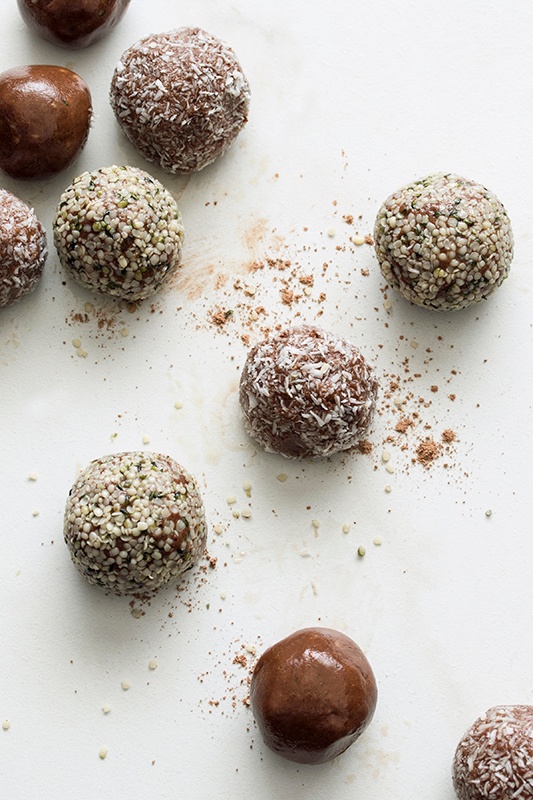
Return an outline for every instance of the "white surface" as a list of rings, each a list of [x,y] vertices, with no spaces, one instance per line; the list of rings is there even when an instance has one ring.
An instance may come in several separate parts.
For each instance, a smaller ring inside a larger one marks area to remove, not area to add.
[[[74,68],[89,82],[96,113],[88,145],[74,168],[44,184],[1,180],[0,184],[33,205],[51,234],[52,214],[62,189],[84,169],[125,162],[149,169],[176,194],[186,225],[185,259],[178,280],[133,314],[111,301],[87,294],[65,277],[52,251],[40,289],[0,315],[0,420],[2,435],[0,514],[0,716],[12,725],[0,734],[2,796],[21,798],[212,798],[335,798],[453,800],[449,768],[457,741],[471,722],[492,704],[533,702],[531,479],[530,447],[532,335],[530,310],[532,53],[533,6],[525,2],[382,0],[321,5],[309,2],[134,0],[118,30],[88,51],[66,52],[33,37],[23,26],[14,1],[0,4],[1,70],[22,63],[56,63]],[[106,452],[145,448],[170,453],[198,476],[211,525],[208,546],[217,568],[191,577],[180,593],[169,587],[133,618],[128,601],[87,586],[74,570],[61,537],[65,498],[79,468]],[[402,438],[393,431],[398,418],[382,390],[370,455],[353,454],[322,463],[297,463],[256,451],[240,423],[236,391],[246,348],[239,336],[243,329],[255,341],[262,325],[289,321],[295,312],[356,341],[382,374],[403,374],[402,361],[408,357],[413,382],[402,381],[397,395],[415,394],[403,409],[408,416],[419,407],[421,422]],[[349,247],[349,235],[370,233],[379,203],[405,182],[437,170],[454,171],[484,183],[504,201],[513,223],[517,249],[510,277],[487,304],[453,315],[425,313],[390,295],[392,310],[384,311],[381,279],[371,246]],[[254,91],[249,125],[226,157],[196,176],[165,176],[138,156],[118,131],[106,98],[110,77],[121,52],[143,34],[195,23],[233,44]],[[255,643],[259,651],[296,629],[316,623],[344,630],[363,647],[376,673],[380,693],[374,722],[360,741],[335,762],[314,769],[285,762],[266,751],[244,704],[246,670],[231,662],[244,644]],[[281,303],[275,269],[246,272],[251,261],[280,256],[317,276],[312,295],[290,308]],[[425,434],[438,438],[446,427],[458,434],[451,458],[441,457],[428,470],[410,460]],[[248,505],[241,483],[252,482],[252,519],[234,519],[225,498],[235,493],[239,510]],[[209,311],[218,306],[236,311],[222,332],[209,322]],[[387,473],[381,459],[382,443],[391,433],[397,440],[388,447],[395,473]],[[245,328],[250,307],[265,305],[267,318]],[[237,277],[257,288],[253,299],[232,287]],[[95,307],[87,322],[74,320],[89,300]],[[70,342],[80,338],[87,358],[79,358]],[[220,272],[230,277],[222,288],[215,282]],[[356,216],[352,227],[341,220],[344,214]]]

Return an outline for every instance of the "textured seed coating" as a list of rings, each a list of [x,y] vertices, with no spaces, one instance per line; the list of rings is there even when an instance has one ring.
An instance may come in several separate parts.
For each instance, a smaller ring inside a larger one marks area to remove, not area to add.
[[[508,275],[513,255],[513,236],[507,212],[496,196],[482,185],[453,174],[437,173],[405,186],[390,196],[381,207],[377,215],[374,231],[376,253],[382,274],[389,285],[414,304],[439,311],[458,310],[489,297]]]
[[[138,592],[155,591],[173,579],[178,578],[198,561],[205,547],[206,527],[204,508],[195,479],[169,456],[147,452],[125,452],[96,459],[81,473],[69,493],[64,518],[64,537],[74,564],[89,583],[111,590],[117,594],[134,594]]]
[[[0,188],[0,309],[13,303],[34,289],[41,278],[48,251],[44,228],[32,209],[8,191]]]
[[[61,196],[54,220],[54,241],[61,263],[74,279],[87,288],[122,298],[131,302],[142,300],[154,294],[180,265],[184,230],[180,212],[174,199],[161,183],[144,171],[134,167],[113,165],[94,172],[86,172],[76,178]]]

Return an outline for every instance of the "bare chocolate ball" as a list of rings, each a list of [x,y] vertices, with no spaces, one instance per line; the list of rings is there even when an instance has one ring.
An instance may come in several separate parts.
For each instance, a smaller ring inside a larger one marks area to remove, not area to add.
[[[160,182],[142,170],[127,166],[109,166],[93,172],[87,172],[77,177],[61,196],[54,221],[54,240],[61,263],[78,282],[87,288],[134,302],[150,297],[179,268],[184,232],[181,214],[173,197]]]
[[[0,74],[0,169],[12,177],[19,179],[39,179],[59,173],[73,163],[85,145],[89,132],[92,113],[92,102],[90,92],[85,82],[79,75],[63,67],[48,65],[31,65],[10,69]]]
[[[371,666],[360,648],[346,634],[326,628],[315,627],[299,630],[266,650],[257,662],[252,678],[250,690],[251,708],[266,745],[280,755],[292,761],[310,764],[323,763],[344,752],[365,731],[373,716],[377,701],[377,686]]]
[[[513,798],[522,798],[526,800],[533,798],[533,705],[504,705],[491,708],[470,727],[459,742],[453,761],[452,774],[454,789],[459,800],[509,800]]]
[[[103,587],[121,595],[155,591],[172,580],[178,578],[198,561],[204,550],[206,538],[206,524],[203,504],[195,479],[170,456],[150,452],[125,452],[96,459],[80,474],[69,493],[64,518],[64,538],[76,567],[89,583]]]
[[[29,27],[45,39],[55,44],[74,49],[86,47],[109,33],[118,23],[128,7],[130,0],[18,0],[18,5],[22,18]]]
[[[496,196],[482,185],[450,173],[438,173],[404,186],[389,197],[381,207],[377,215],[374,231],[376,253],[383,276],[389,285],[414,304],[438,311],[458,310],[489,297],[508,275],[513,255],[513,236],[507,212]]]
[[[202,169],[224,153],[247,122],[250,97],[248,82],[232,49],[214,36],[199,28],[181,28],[170,32],[150,35],[126,50],[116,68],[111,82],[110,101],[118,122],[125,134],[145,158],[160,165],[164,170],[174,173],[188,173]]]
[[[302,325],[286,329],[255,345],[249,352],[241,375],[239,397],[246,429],[266,450],[276,452],[288,457],[314,457],[325,456],[354,447],[367,433],[374,411],[378,385],[374,371],[354,345],[342,338],[313,326]]]
[[[13,303],[34,289],[41,278],[48,251],[44,228],[32,209],[8,191],[0,188],[0,309]]]

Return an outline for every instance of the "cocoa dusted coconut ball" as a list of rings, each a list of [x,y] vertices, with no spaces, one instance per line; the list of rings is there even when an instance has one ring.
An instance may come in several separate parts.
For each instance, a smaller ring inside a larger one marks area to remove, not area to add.
[[[457,797],[461,800],[510,800],[514,798],[529,800],[533,797],[533,705],[504,705],[491,708],[469,728],[459,743],[455,753],[452,770],[453,783]]]
[[[414,304],[439,311],[458,310],[480,301],[492,294],[508,275],[513,255],[513,237],[510,222],[505,208],[494,194],[481,185],[451,173],[438,173],[406,185],[390,196],[381,207],[376,218],[374,233],[376,253],[383,276],[389,285]]]
[[[41,223],[33,211],[23,201],[4,189],[0,189],[0,309],[12,304],[34,289],[41,278],[48,251],[45,231]]]
[[[317,627],[299,630],[266,650],[255,665],[250,688],[250,703],[256,721],[265,742],[270,749],[291,761],[310,764],[324,763],[344,752],[365,731],[373,716],[377,701],[377,686],[371,666],[362,651],[353,640],[339,631]]]
[[[203,505],[195,479],[171,457],[151,452],[125,452],[96,459],[80,474],[69,493],[64,518],[64,537],[75,566],[90,583],[108,589],[120,595],[154,591],[180,576],[197,562],[205,547],[206,525]]]
[[[354,447],[365,435],[369,427],[375,407],[378,382],[373,370],[355,346],[346,340],[316,327],[303,325],[286,329],[265,339],[250,350],[241,375],[239,396],[246,429],[267,451],[276,452],[288,457],[314,457],[325,456]]]
[[[188,173],[200,170],[224,153],[247,122],[250,98],[249,84],[232,49],[214,36],[199,28],[184,27],[170,32],[149,35],[124,52],[115,70],[111,84],[110,101],[118,122],[125,134],[145,158],[160,165],[164,170],[174,173]]]
[[[154,294],[180,265],[184,231],[181,214],[173,197],[160,182],[142,170],[128,166],[110,166],[78,176],[61,196],[54,220],[54,241],[61,263],[78,282],[87,288],[122,298],[131,302],[142,300]]]

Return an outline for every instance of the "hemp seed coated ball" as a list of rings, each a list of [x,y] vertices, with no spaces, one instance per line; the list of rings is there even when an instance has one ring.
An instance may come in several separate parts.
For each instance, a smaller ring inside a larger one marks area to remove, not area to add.
[[[356,348],[348,341],[314,326],[303,325],[286,329],[257,344],[250,350],[241,375],[239,397],[246,429],[267,451],[276,452],[288,457],[321,457],[354,447],[365,435],[369,427],[375,407],[378,382],[373,370]]]
[[[492,294],[508,275],[513,255],[513,237],[510,222],[505,208],[494,194],[479,184],[454,174],[437,173],[403,187],[388,198],[381,207],[376,218],[374,233],[376,253],[383,276],[389,285],[414,304],[439,311],[458,310],[480,301]]]
[[[76,178],[61,196],[54,220],[54,242],[61,262],[74,279],[87,288],[135,302],[153,295],[179,266],[184,234],[181,214],[173,197],[160,182],[144,171],[131,166],[109,166],[94,172],[86,172]]]
[[[112,78],[110,99],[117,121],[125,134],[147,160],[157,163],[165,170],[172,173],[189,173],[202,169],[224,153],[247,122],[250,99],[249,85],[233,50],[214,36],[199,28],[183,27],[173,31],[147,36],[126,50],[118,63]]]
[[[12,304],[34,289],[41,278],[48,251],[45,231],[41,223],[33,211],[23,201],[4,189],[0,189],[0,309]]]
[[[469,728],[459,743],[454,756],[452,771],[454,789],[459,800],[510,800],[514,798],[529,800],[533,797],[533,705],[505,705],[491,708]]]
[[[74,564],[89,583],[111,590],[120,595],[154,591],[180,576],[198,561],[205,547],[206,527],[204,508],[195,479],[171,457],[151,452],[125,452],[96,459],[80,474],[69,493],[64,518],[64,537]]]

